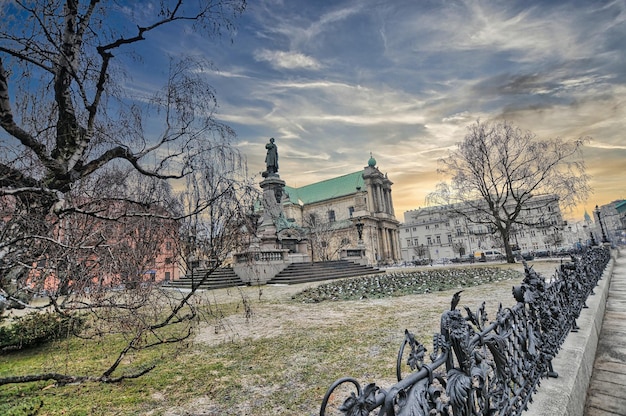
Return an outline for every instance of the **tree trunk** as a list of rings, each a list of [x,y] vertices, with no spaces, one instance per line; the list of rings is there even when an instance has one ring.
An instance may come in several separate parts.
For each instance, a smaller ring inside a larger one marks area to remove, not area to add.
[[[500,231],[504,247],[506,258],[507,263],[516,263],[515,259],[510,242],[510,233],[508,228],[506,229],[501,229],[501,231]]]

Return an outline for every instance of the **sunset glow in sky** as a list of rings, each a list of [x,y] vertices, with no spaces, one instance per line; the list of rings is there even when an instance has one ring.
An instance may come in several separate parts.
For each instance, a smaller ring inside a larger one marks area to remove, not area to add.
[[[564,213],[566,218],[582,219],[583,212],[626,196],[626,0],[530,0],[249,0],[246,11],[236,22],[236,33],[209,40],[183,21],[147,33],[140,61],[121,54],[115,58],[133,63],[133,79],[123,86],[129,98],[161,87],[168,71],[169,57],[185,54],[208,58],[215,67],[204,74],[215,89],[219,105],[216,117],[236,130],[238,146],[247,157],[250,172],[261,181],[267,140],[274,136],[279,150],[279,175],[290,186],[297,187],[363,169],[372,153],[380,170],[393,181],[393,199],[397,218],[402,220],[405,211],[425,206],[425,198],[443,178],[437,175],[438,160],[464,138],[467,126],[478,120],[505,119],[544,138],[574,139],[590,136],[584,154],[594,193],[571,213]],[[148,0],[112,3],[117,16],[155,15]]]
[[[543,138],[558,137],[569,139],[591,136],[584,152],[594,191],[589,200],[565,217],[582,218],[583,211],[626,196],[626,45],[626,1],[404,1],[353,0],[312,2],[307,0],[250,2],[232,42],[223,39],[217,46],[189,36],[168,47],[204,49],[219,71],[208,75],[216,88],[220,105],[218,117],[234,127],[252,172],[263,171],[264,144],[273,136],[279,148],[281,177],[291,186],[299,186],[362,169],[372,154],[394,184],[393,193],[396,216],[425,205],[424,198],[442,178],[437,175],[437,160],[465,136],[467,126],[478,119],[505,118]]]

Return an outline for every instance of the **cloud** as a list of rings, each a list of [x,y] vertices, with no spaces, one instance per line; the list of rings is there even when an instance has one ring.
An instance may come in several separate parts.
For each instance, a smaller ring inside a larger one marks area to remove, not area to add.
[[[616,145],[599,142],[595,140],[592,140],[587,146],[599,149],[607,149],[611,150],[613,149],[626,150],[626,145]]]
[[[254,55],[255,60],[259,62],[268,62],[273,68],[292,69],[301,69],[318,70],[322,68],[322,65],[313,58],[297,52],[274,51],[265,49],[262,49],[255,52]]]
[[[626,33],[626,16],[624,2],[606,1],[497,2],[480,0],[455,0],[444,2],[381,2],[377,0],[345,0],[317,3],[296,0],[288,2],[263,1],[250,5],[255,36],[237,52],[237,57],[255,58],[250,66],[224,67],[227,73],[243,74],[248,78],[219,78],[220,113],[233,122],[241,138],[257,145],[248,161],[261,165],[264,157],[263,145],[268,137],[277,137],[281,154],[281,176],[289,183],[306,184],[363,168],[371,152],[393,182],[396,214],[423,204],[423,195],[438,183],[437,160],[466,135],[466,126],[477,120],[506,119],[545,138],[558,137],[569,139],[590,136],[595,140],[585,147],[589,169],[595,169],[600,152],[623,153],[626,88],[625,50],[621,44]]]

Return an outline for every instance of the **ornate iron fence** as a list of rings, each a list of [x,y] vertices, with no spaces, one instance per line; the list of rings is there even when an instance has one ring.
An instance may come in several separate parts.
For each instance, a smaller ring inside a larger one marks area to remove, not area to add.
[[[465,306],[465,317],[457,308],[462,290],[454,294],[450,309],[441,315],[440,332],[434,335],[430,364],[424,363],[426,348],[407,330],[397,357],[396,368],[398,382],[386,390],[372,383],[363,388],[354,378],[342,378],[333,383],[324,396],[319,416],[327,416],[333,401],[340,400],[335,410],[348,416],[367,416],[378,410],[378,416],[413,415],[451,415],[458,416],[499,415],[519,415],[524,411],[543,378],[557,375],[552,369],[551,363],[569,332],[578,330],[576,320],[610,260],[610,250],[606,247],[591,247],[558,268],[553,278],[549,282],[525,263],[525,277],[521,285],[513,287],[513,295],[517,303],[509,308],[500,307],[493,322],[488,320],[484,302],[475,312]],[[337,397],[340,386],[355,390],[345,399]],[[404,377],[402,372],[406,365],[412,372]]]

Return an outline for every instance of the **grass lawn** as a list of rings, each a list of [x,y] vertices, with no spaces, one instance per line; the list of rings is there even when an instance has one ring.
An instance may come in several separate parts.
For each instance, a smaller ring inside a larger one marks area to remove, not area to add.
[[[136,360],[160,361],[156,368],[142,377],[115,384],[88,383],[77,385],[56,386],[53,381],[0,386],[0,415],[278,415],[318,415],[322,398],[332,382],[344,376],[354,377],[363,385],[374,382],[385,389],[395,383],[395,359],[407,328],[431,351],[433,333],[437,332],[441,313],[449,307],[451,296],[464,284],[457,282],[454,287],[439,285],[425,293],[407,291],[390,295],[351,297],[346,300],[312,301],[301,294],[324,289],[322,284],[252,287],[204,292],[201,296],[212,312],[201,325],[193,341],[184,348],[169,346]],[[98,343],[74,338],[18,353],[4,353],[0,358],[0,377],[25,374],[55,372],[83,375],[98,375],[116,356],[117,342]],[[520,283],[523,275],[506,273],[490,282],[474,281],[466,282],[459,307],[467,306],[474,310],[485,300],[490,317],[494,317],[498,304],[514,305],[510,287]],[[555,270],[552,263],[546,270]]]

